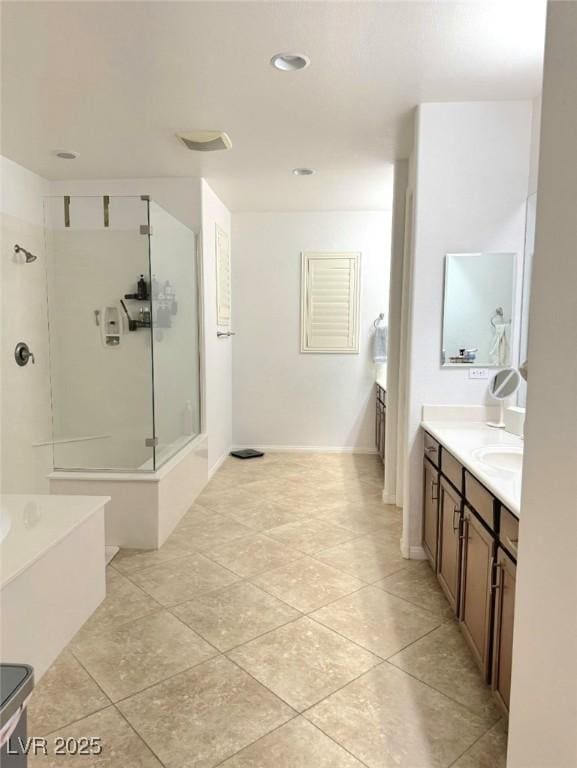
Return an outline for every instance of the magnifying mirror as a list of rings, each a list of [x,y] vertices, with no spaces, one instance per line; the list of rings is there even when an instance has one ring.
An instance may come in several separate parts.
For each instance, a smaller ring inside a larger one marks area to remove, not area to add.
[[[493,399],[499,401],[500,407],[499,418],[497,422],[488,422],[488,426],[496,428],[505,428],[504,415],[505,400],[514,395],[520,385],[521,378],[518,370],[514,368],[506,368],[496,373],[493,378],[490,385],[490,394]]]

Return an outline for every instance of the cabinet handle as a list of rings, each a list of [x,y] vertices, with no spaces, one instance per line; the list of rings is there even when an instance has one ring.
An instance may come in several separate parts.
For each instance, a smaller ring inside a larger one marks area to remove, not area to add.
[[[518,539],[511,539],[510,537],[506,536],[505,538],[505,542],[508,547],[515,556],[516,557],[517,557],[518,551],[517,546],[518,548]]]
[[[453,530],[455,531],[459,530],[460,526],[460,507],[455,507],[453,513]],[[457,524],[455,524],[455,515],[458,515]]]
[[[501,566],[492,556],[490,565],[491,581],[490,587],[491,593],[501,588]],[[495,581],[493,581],[493,574],[495,577]]]
[[[425,448],[425,451],[428,453],[432,453],[437,451],[437,447],[435,446],[429,446]]]
[[[459,538],[462,540],[468,539],[469,527],[469,522],[467,518],[463,518],[463,529],[462,533]]]
[[[438,491],[439,483],[438,481],[432,481],[431,486],[431,501],[437,501],[439,497],[438,496],[438,492],[436,496],[434,491]]]

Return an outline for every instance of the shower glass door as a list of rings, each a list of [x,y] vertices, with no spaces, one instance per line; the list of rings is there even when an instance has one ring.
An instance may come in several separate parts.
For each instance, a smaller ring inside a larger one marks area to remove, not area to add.
[[[148,219],[148,202],[138,197],[60,197],[46,198],[47,271],[54,467],[67,470],[96,469],[119,471],[154,470],[151,319]]]
[[[196,240],[195,233],[156,203],[149,201],[152,316],[152,338],[154,385],[154,426],[157,445],[155,465],[157,469],[200,432],[200,371],[198,277]]]

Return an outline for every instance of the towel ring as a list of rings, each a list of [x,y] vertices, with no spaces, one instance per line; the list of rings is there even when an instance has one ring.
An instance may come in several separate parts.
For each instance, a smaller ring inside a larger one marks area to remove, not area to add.
[[[380,313],[378,317],[375,320],[373,324],[373,325],[375,329],[380,325],[378,324],[384,320],[384,313]]]

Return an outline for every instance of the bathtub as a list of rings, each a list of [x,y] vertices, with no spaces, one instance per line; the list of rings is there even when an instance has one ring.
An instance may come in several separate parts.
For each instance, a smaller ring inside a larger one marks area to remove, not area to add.
[[[108,501],[108,496],[2,495],[0,501],[0,612],[2,619],[0,627],[0,660],[4,662],[32,664],[38,680],[100,603],[105,594],[104,535],[104,508]]]
[[[181,447],[165,464],[155,471],[151,471],[148,461],[136,472],[92,471],[73,471],[55,470],[49,474],[50,492],[55,494],[106,495],[111,499],[106,508],[105,519],[105,545],[125,548],[156,549],[162,545],[208,481],[208,447],[206,434],[201,434]]]

